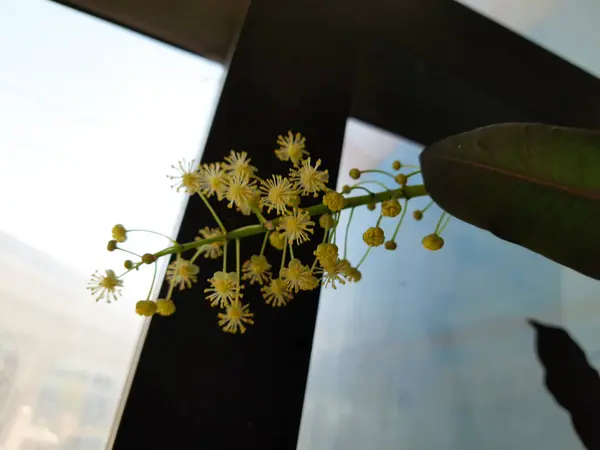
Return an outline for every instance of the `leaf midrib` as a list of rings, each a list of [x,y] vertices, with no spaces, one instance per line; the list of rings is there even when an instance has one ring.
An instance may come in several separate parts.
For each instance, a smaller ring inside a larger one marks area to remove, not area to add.
[[[508,176],[523,180],[532,183],[564,191],[571,194],[591,200],[600,201],[600,190],[599,192],[576,188],[559,184],[554,182],[533,177],[529,177],[520,173],[505,169],[489,165],[468,160],[464,160],[459,158],[447,156],[434,156],[435,159],[444,160],[454,162],[468,166],[476,167],[499,173]]]

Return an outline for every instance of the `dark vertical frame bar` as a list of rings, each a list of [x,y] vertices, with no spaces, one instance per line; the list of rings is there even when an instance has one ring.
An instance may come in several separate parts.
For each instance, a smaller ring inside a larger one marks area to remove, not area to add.
[[[152,320],[113,447],[118,450],[201,448],[213,450],[242,448],[271,449],[296,449],[319,295],[318,291],[300,295],[286,308],[274,309],[266,305],[256,287],[248,287],[244,295],[255,313],[256,324],[244,336],[224,334],[217,326],[217,311],[204,300],[205,280],[221,269],[221,262],[203,260],[198,285],[175,296],[177,313],[169,318],[156,317]],[[222,160],[231,148],[247,151],[262,175],[287,171],[289,166],[276,160],[273,152],[277,135],[293,128],[307,136],[307,144],[330,170],[331,181],[335,182],[351,100],[356,37],[343,16],[350,10],[344,1],[301,0],[257,0],[252,3],[232,60],[203,156],[204,161]],[[216,225],[200,200],[192,196],[178,238],[182,242],[192,240],[200,227]],[[218,208],[227,228],[232,229],[249,223],[220,204]],[[261,238],[241,248],[245,258],[259,251]],[[313,251],[306,246],[295,255],[308,261]],[[273,266],[279,263],[279,257],[270,252]]]

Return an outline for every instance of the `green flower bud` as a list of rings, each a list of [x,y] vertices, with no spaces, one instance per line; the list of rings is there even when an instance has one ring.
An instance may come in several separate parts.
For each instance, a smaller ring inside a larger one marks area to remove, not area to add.
[[[422,239],[422,245],[427,249],[431,251],[436,251],[442,248],[444,244],[444,240],[438,235],[434,233],[426,236]]]
[[[148,253],[147,253],[142,256],[142,262],[146,264],[151,264],[155,262],[157,258],[156,257],[155,255]]]
[[[408,179],[407,175],[403,174],[397,174],[394,178],[397,183],[402,186],[406,185]]]
[[[333,228],[335,225],[335,221],[333,217],[329,214],[324,214],[320,216],[319,220],[319,224],[322,228],[327,230]]]
[[[386,241],[384,247],[385,245],[385,249],[390,250],[394,250],[397,248],[397,244],[393,241]]]

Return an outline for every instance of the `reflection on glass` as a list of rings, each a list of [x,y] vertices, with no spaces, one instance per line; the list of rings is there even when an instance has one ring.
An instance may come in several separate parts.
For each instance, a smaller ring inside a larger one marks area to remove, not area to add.
[[[600,19],[600,3],[596,0],[530,0],[525,2],[518,0],[456,0],[463,4],[516,32],[574,64],[595,75],[600,77],[600,46],[587,43],[597,43],[600,38],[600,29],[596,26]]]
[[[442,450],[467,450],[521,448],[562,450],[582,448],[571,427],[568,415],[556,404],[543,386],[542,371],[534,353],[533,332],[524,319],[531,317],[567,327],[590,356],[593,364],[600,365],[600,284],[530,252],[454,219],[444,231],[445,247],[439,252],[424,251],[419,240],[434,229],[441,210],[431,208],[420,223],[408,219],[399,233],[397,251],[376,249],[361,267],[362,281],[322,292],[299,439],[298,450],[396,450],[400,448]],[[363,208],[355,211],[351,227],[350,261],[359,261],[365,249],[360,234],[377,220],[377,213]],[[386,170],[396,158],[408,164],[418,163],[419,146],[397,137],[395,146],[376,166]],[[377,131],[351,119],[348,130],[378,146]],[[360,146],[346,138],[345,156],[352,167],[353,152],[360,153]],[[393,231],[395,223],[391,218],[382,222],[387,235]],[[415,198],[408,208],[423,208],[428,200]],[[388,183],[384,175],[375,179]]]
[[[134,311],[135,301],[146,297],[153,269],[143,270],[127,280],[123,298],[113,304],[96,303],[85,288],[93,270],[111,268],[120,272],[127,255],[105,252],[112,225],[120,222],[131,228],[150,223],[155,230],[171,235],[178,225],[185,198],[169,189],[171,183],[166,177],[174,157],[196,158],[203,142],[224,70],[219,66],[61,6],[41,0],[0,1],[0,275],[0,450],[104,450],[126,386],[126,382],[144,322]],[[136,252],[153,251],[166,243],[142,234],[127,241]]]

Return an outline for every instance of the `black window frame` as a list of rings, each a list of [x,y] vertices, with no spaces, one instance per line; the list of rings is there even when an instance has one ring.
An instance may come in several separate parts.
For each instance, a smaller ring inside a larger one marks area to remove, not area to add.
[[[221,159],[230,148],[249,151],[255,165],[265,171],[282,169],[273,157],[274,137],[292,128],[305,133],[313,156],[321,158],[335,180],[340,160],[347,118],[353,117],[425,145],[445,136],[491,123],[514,121],[537,121],[596,129],[600,124],[600,80],[546,50],[456,2],[445,0],[371,0],[368,4],[354,0],[254,0],[251,5],[232,58],[203,155],[204,162]],[[291,450],[296,448],[320,293],[306,293],[286,308],[272,313],[268,307],[256,307],[256,324],[244,337],[223,334],[216,325],[215,310],[208,307],[199,288],[176,295],[178,312],[170,318],[152,318],[113,446],[116,450],[178,448]],[[191,198],[177,239],[192,240],[198,229],[211,221],[199,199]],[[232,227],[247,224],[224,208],[218,210]],[[219,264],[204,264],[200,279],[208,278]]]

